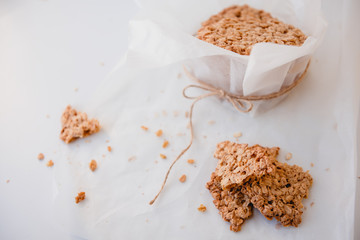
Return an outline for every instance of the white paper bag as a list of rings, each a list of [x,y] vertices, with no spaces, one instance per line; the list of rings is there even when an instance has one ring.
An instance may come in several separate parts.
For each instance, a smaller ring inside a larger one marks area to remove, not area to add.
[[[214,0],[199,0],[195,1],[187,0],[166,1],[162,0],[138,0],[142,10],[137,19],[131,22],[131,38],[130,51],[143,54],[149,62],[149,66],[161,66],[186,60],[187,65],[192,69],[195,76],[204,81],[231,93],[241,95],[261,95],[279,91],[281,87],[292,83],[304,70],[311,56],[319,44],[325,32],[326,24],[321,15],[320,0],[307,0],[303,1],[293,0],[258,0],[254,1]],[[284,22],[300,28],[308,37],[302,47],[273,44],[269,43],[261,43],[254,45],[250,56],[245,56],[226,50],[198,39],[195,36],[203,21],[207,20],[210,16],[234,4],[240,5],[247,4],[253,7],[267,11]]]

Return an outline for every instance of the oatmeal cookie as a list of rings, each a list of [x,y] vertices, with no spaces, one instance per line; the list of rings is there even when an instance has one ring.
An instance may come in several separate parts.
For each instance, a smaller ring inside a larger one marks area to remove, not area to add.
[[[219,159],[215,172],[221,179],[221,185],[222,189],[228,189],[234,186],[240,186],[249,176],[262,176],[265,174],[275,171],[276,156],[278,155],[279,149],[278,147],[270,148],[263,147],[259,145],[249,146],[246,144],[239,144],[228,141],[225,141],[218,144],[214,157]]]
[[[277,220],[284,226],[293,226],[297,227],[301,222],[301,216],[303,212],[303,208],[302,199],[308,197],[309,193],[309,188],[311,187],[313,180],[311,176],[308,172],[304,172],[302,168],[296,165],[291,166],[285,163],[276,162],[276,171],[270,174],[266,174],[260,177],[256,176],[252,176],[247,182],[242,185],[241,192],[250,198],[250,200],[254,207],[258,209],[267,219],[271,220],[273,217]]]
[[[215,15],[211,17],[206,21],[202,23],[202,27],[198,30],[197,37],[201,40],[208,42],[217,46],[234,52],[243,55],[249,55],[254,44],[262,42],[268,42],[285,45],[301,46],[305,41],[307,37],[301,30],[291,25],[282,22],[276,18],[272,17],[270,13],[252,8],[247,5],[239,6],[235,5],[227,8]]]
[[[222,190],[220,183],[221,178],[214,173],[212,173],[210,181],[206,185],[214,199],[213,202],[215,206],[224,220],[230,222],[230,230],[237,232],[241,230],[241,226],[247,218],[253,215],[253,208],[249,198],[245,195],[237,188],[233,188],[229,190]]]

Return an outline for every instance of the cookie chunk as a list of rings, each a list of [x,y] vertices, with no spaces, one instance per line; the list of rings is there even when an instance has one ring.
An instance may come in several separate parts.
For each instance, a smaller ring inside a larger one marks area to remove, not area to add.
[[[94,119],[88,120],[87,114],[83,112],[78,112],[69,105],[66,108],[62,115],[61,119],[62,127],[60,135],[60,139],[64,141],[65,143],[69,143],[79,138],[83,138],[88,136],[99,131],[101,127],[98,120]]]
[[[244,181],[251,176],[261,177],[265,174],[275,171],[276,156],[278,155],[279,149],[278,147],[270,148],[263,147],[258,145],[250,146],[246,144],[239,144],[227,141],[218,144],[214,156],[219,159],[215,172],[221,179],[221,185],[222,189],[228,189],[243,184]]]
[[[86,196],[85,192],[79,192],[77,196],[76,195],[75,200],[76,204],[78,204],[80,202],[85,200]]]
[[[249,198],[246,195],[242,194],[240,190],[236,188],[233,188],[229,190],[222,190],[220,183],[221,178],[214,173],[212,173],[210,181],[206,185],[214,199],[213,203],[219,211],[219,213],[225,221],[230,222],[230,230],[237,232],[241,230],[241,226],[247,218],[249,218],[253,213],[253,208]]]
[[[250,200],[254,207],[258,209],[266,218],[270,220],[274,217],[284,226],[293,226],[297,227],[301,222],[301,217],[303,210],[302,199],[308,197],[309,193],[309,188],[311,187],[313,180],[311,176],[308,172],[304,172],[302,168],[296,165],[291,166],[285,163],[276,162],[276,171],[262,176],[261,177],[253,175],[241,188],[241,192],[250,198]]]
[[[234,52],[243,55],[249,55],[254,44],[262,42],[268,42],[285,45],[301,46],[305,41],[307,37],[301,30],[291,25],[284,23],[277,19],[272,17],[270,13],[252,8],[247,5],[239,6],[235,5],[227,8],[212,17],[206,21],[202,23],[202,27],[198,30],[197,37],[201,40],[208,42],[217,46]]]

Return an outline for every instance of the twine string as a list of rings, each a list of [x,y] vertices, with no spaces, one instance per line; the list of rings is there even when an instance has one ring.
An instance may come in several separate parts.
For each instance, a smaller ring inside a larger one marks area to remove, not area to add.
[[[151,205],[155,202],[163,190],[166,184],[169,175],[171,170],[177,161],[189,150],[192,145],[194,138],[192,118],[193,112],[194,107],[197,102],[205,98],[212,96],[217,96],[222,99],[224,99],[231,103],[236,110],[240,112],[246,113],[251,111],[253,107],[252,101],[269,100],[283,95],[287,93],[297,86],[304,77],[307,71],[310,64],[310,60],[305,69],[301,75],[291,84],[287,86],[282,88],[277,92],[259,96],[251,96],[235,95],[213,86],[200,80],[193,75],[184,67],[184,72],[190,79],[199,84],[200,85],[196,85],[192,84],[187,86],[183,89],[183,96],[188,99],[194,99],[190,107],[189,116],[189,123],[191,136],[190,138],[190,142],[187,147],[183,149],[170,166],[166,174],[163,182],[159,191],[155,197],[148,203]],[[191,88],[201,89],[208,92],[198,96],[191,96],[187,95],[186,91]]]

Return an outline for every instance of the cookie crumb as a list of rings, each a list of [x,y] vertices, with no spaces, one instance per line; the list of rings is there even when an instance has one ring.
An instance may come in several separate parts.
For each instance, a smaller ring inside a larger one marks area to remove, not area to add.
[[[104,154],[102,154],[102,157],[105,158],[107,156]]]
[[[97,168],[97,162],[95,160],[91,160],[91,163],[90,161],[89,166],[90,170],[94,172]]]
[[[160,156],[162,159],[166,159],[167,158],[166,155],[162,154],[160,154]]]
[[[203,212],[205,212],[207,210],[206,206],[205,206],[202,204],[200,204],[199,208],[198,206],[198,211]]]
[[[6,183],[9,183],[10,181],[10,179],[8,179],[7,178]]]
[[[43,160],[45,156],[44,155],[43,153],[39,153],[37,158],[39,159],[37,160]]]
[[[311,163],[310,166],[313,167],[314,167],[314,163]]]
[[[290,160],[292,157],[292,152],[291,154],[290,152],[286,154],[285,158],[286,160]]]
[[[91,140],[88,139],[83,142],[87,143],[91,143]]]
[[[153,162],[156,164],[159,162],[156,160]]]
[[[186,161],[190,164],[194,164],[195,160],[193,159],[189,159]]]
[[[237,132],[239,133],[235,133],[233,136],[236,138],[238,138],[242,136],[242,132]]]
[[[46,118],[50,118],[50,115],[48,114],[47,113]]]
[[[78,92],[79,89],[78,88],[74,88],[74,91],[77,92]]]
[[[314,206],[315,203],[313,202],[311,202],[310,207]]]
[[[166,140],[165,140],[162,145],[163,148],[166,148],[169,144],[170,143]]]
[[[163,116],[167,116],[167,111],[165,110],[163,110],[162,113]]]
[[[331,168],[326,168],[325,171],[329,171],[330,169]]]
[[[178,79],[182,77],[182,74],[180,72],[177,76]]]
[[[174,117],[178,117],[179,116],[179,112],[178,111],[174,111],[173,114]]]
[[[130,162],[136,160],[136,156],[132,156],[128,158],[129,163]]]
[[[107,140],[104,142],[108,143],[111,141]]]
[[[77,196],[76,195],[75,200],[76,204],[77,204],[82,201],[85,200],[85,196],[86,198],[85,193],[86,192],[79,192]]]
[[[179,179],[180,182],[183,183],[186,181],[186,175],[184,175],[186,174],[182,175]]]
[[[189,116],[189,112],[187,110],[185,113],[185,117],[188,118]]]
[[[49,160],[46,165],[48,166],[46,167],[52,167],[54,164],[55,163],[51,160]]]
[[[149,219],[146,219],[145,222],[148,223],[149,221]]]
[[[155,133],[157,137],[158,136],[159,137],[163,135],[163,131],[161,129],[159,130]]]
[[[175,135],[179,136],[185,136],[185,133],[182,133],[180,132]]]
[[[209,123],[207,124],[211,125],[215,124],[215,121],[213,120],[211,120],[207,122]]]
[[[110,146],[108,146],[107,149],[110,153],[112,151],[112,147]]]

